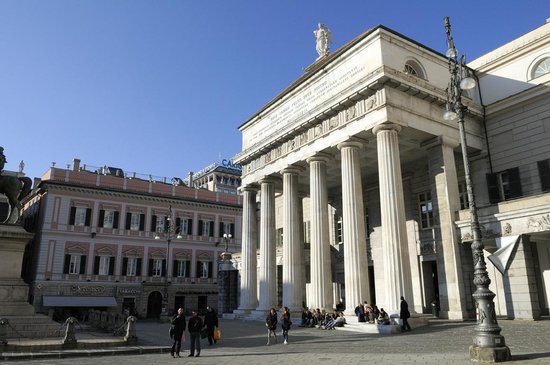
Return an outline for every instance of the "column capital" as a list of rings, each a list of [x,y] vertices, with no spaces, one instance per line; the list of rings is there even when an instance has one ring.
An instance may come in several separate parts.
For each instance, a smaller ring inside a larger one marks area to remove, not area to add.
[[[238,188],[238,190],[240,190],[242,192],[248,191],[249,192],[257,193],[259,189],[259,186],[256,184],[248,184],[250,185],[245,185]]]
[[[379,132],[384,131],[389,131],[394,130],[398,132],[399,133],[400,132],[402,128],[400,125],[393,123],[387,122],[389,123],[382,123],[375,126],[374,126],[373,130],[373,134],[377,135]]]
[[[345,141],[338,144],[337,147],[340,150],[344,148],[350,147],[351,148],[361,148],[366,144],[369,142],[355,137],[351,137],[351,138]]]
[[[306,160],[307,163],[316,162],[323,162],[325,163],[329,161],[333,156],[330,154],[323,152],[319,152],[314,155],[310,157],[309,156]]]
[[[273,176],[264,176],[258,181],[260,185],[261,184],[272,184],[276,183],[277,179]]]
[[[283,174],[288,174],[286,173],[293,174],[298,174],[301,172],[305,171],[305,168],[302,167],[297,165],[289,165],[281,170],[280,173]]]

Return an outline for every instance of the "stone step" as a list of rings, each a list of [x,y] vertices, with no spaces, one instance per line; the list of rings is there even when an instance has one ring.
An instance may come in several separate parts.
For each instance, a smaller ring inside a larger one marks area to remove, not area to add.
[[[4,316],[3,319],[7,319],[9,323],[6,327],[6,338],[25,339],[32,339],[50,337],[58,337],[63,336],[65,330],[61,324],[54,321],[46,315],[34,315],[32,316]]]
[[[337,327],[338,330],[350,331],[373,334],[381,334],[388,335],[400,333],[402,332],[399,318],[390,318],[392,324],[386,325],[381,325],[373,323],[361,322],[353,322],[347,321],[344,327]],[[428,325],[429,323],[429,317],[425,316],[418,317],[413,317],[409,318],[408,322],[412,328],[416,328]]]

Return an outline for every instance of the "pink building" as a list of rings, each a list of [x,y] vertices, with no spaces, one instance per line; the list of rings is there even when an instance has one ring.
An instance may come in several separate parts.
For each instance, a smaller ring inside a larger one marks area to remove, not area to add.
[[[120,311],[127,309],[141,317],[158,318],[164,310],[170,315],[175,308],[204,309],[208,304],[216,308],[218,291],[217,280],[218,262],[225,245],[223,238],[224,233],[232,234],[227,246],[231,252],[240,252],[242,207],[241,196],[193,188],[150,177],[140,178],[116,168],[91,169],[80,166],[80,160],[75,160],[72,168],[64,169],[53,167],[48,170],[26,203],[25,216],[27,225],[33,228],[36,235],[26,255],[26,277],[30,284],[31,302],[38,312],[44,312],[63,317],[68,313],[83,314],[93,308]]]

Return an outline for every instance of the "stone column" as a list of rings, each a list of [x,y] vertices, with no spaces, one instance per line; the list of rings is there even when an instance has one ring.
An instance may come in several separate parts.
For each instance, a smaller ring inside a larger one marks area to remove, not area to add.
[[[257,232],[256,209],[256,197],[257,189],[252,187],[248,186],[242,188],[243,194],[243,218],[242,245],[241,249],[242,253],[240,288],[240,300],[239,311],[249,311],[253,310],[258,306],[257,291]]]
[[[308,301],[311,306],[329,311],[333,311],[333,297],[331,263],[331,256],[329,240],[328,217],[328,195],[326,177],[326,164],[329,159],[330,155],[320,153],[306,160],[310,165],[310,192],[311,214],[311,242],[310,255],[311,277],[311,293],[312,297]]]
[[[346,303],[345,316],[355,316],[354,310],[356,305],[366,300],[370,303],[369,281],[364,212],[361,173],[359,159],[359,149],[363,144],[353,141],[349,141],[337,145],[341,152],[342,195],[343,229],[344,267]]]
[[[455,212],[460,210],[460,206],[457,174],[453,148],[458,146],[458,142],[454,143],[437,138],[434,144],[428,146],[429,166],[429,173],[433,186],[432,191],[434,211],[435,222],[439,223],[439,229],[435,229],[436,251],[438,268],[439,300],[441,311],[441,317],[460,320],[467,318],[463,278],[459,271],[462,265],[460,258],[460,247],[455,226]],[[434,298],[426,298],[428,308]]]
[[[402,127],[389,123],[376,126],[373,131],[377,138],[377,144],[379,175],[380,205],[381,211],[382,264],[384,268],[383,287],[382,292],[384,293],[383,304],[378,300],[378,306],[383,306],[388,313],[398,313],[400,306],[400,297],[404,296],[408,302],[410,311],[414,307],[412,289],[408,246],[406,230],[406,223],[402,177],[400,163],[398,133]]]
[[[289,308],[291,312],[298,312],[302,310],[302,297],[305,290],[305,282],[302,274],[304,265],[303,256],[303,235],[301,235],[301,207],[302,201],[298,194],[298,174],[302,169],[295,167],[289,167],[282,170],[283,178],[283,280],[282,284],[283,296],[283,305]]]
[[[269,178],[265,178],[260,181],[261,186],[260,209],[260,262],[259,285],[259,304],[257,310],[264,312],[277,305],[277,286],[276,263],[275,230],[275,196],[274,181]]]

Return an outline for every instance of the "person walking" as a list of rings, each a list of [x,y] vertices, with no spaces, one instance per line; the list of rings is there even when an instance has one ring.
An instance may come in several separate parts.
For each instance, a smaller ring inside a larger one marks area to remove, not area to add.
[[[408,304],[402,295],[400,298],[400,318],[402,321],[402,331],[408,331],[412,330],[408,322],[408,318],[410,318],[410,313],[408,308]]]
[[[187,357],[194,357],[192,356],[198,357],[200,356],[201,348],[200,342],[201,338],[201,331],[203,327],[203,323],[202,319],[198,315],[198,311],[192,311],[192,316],[188,323],[188,330],[190,334],[190,353]],[[196,355],[194,354],[196,349]]]
[[[172,338],[173,342],[171,350],[171,356],[175,358],[176,357],[180,358],[181,343],[184,338],[184,332],[186,328],[186,320],[183,308],[179,308],[176,315],[171,319],[171,323],[173,331],[173,335]]]
[[[215,344],[217,342],[214,338],[214,331],[218,326],[218,318],[217,313],[214,309],[209,306],[207,306],[207,310],[204,319],[204,324],[207,328],[208,334],[207,338],[208,338],[209,345]]]
[[[282,324],[281,325],[282,329],[282,333],[285,345],[288,344],[288,332],[291,326],[292,322],[291,323],[290,313],[288,307],[284,306],[283,305],[281,312],[281,320]]]
[[[268,313],[266,320],[266,326],[268,329],[268,335],[267,344],[265,345],[270,345],[270,338],[272,334],[274,337],[275,343],[277,343],[277,337],[275,332],[276,330],[278,320],[277,319],[277,314],[275,309],[271,308]]]

